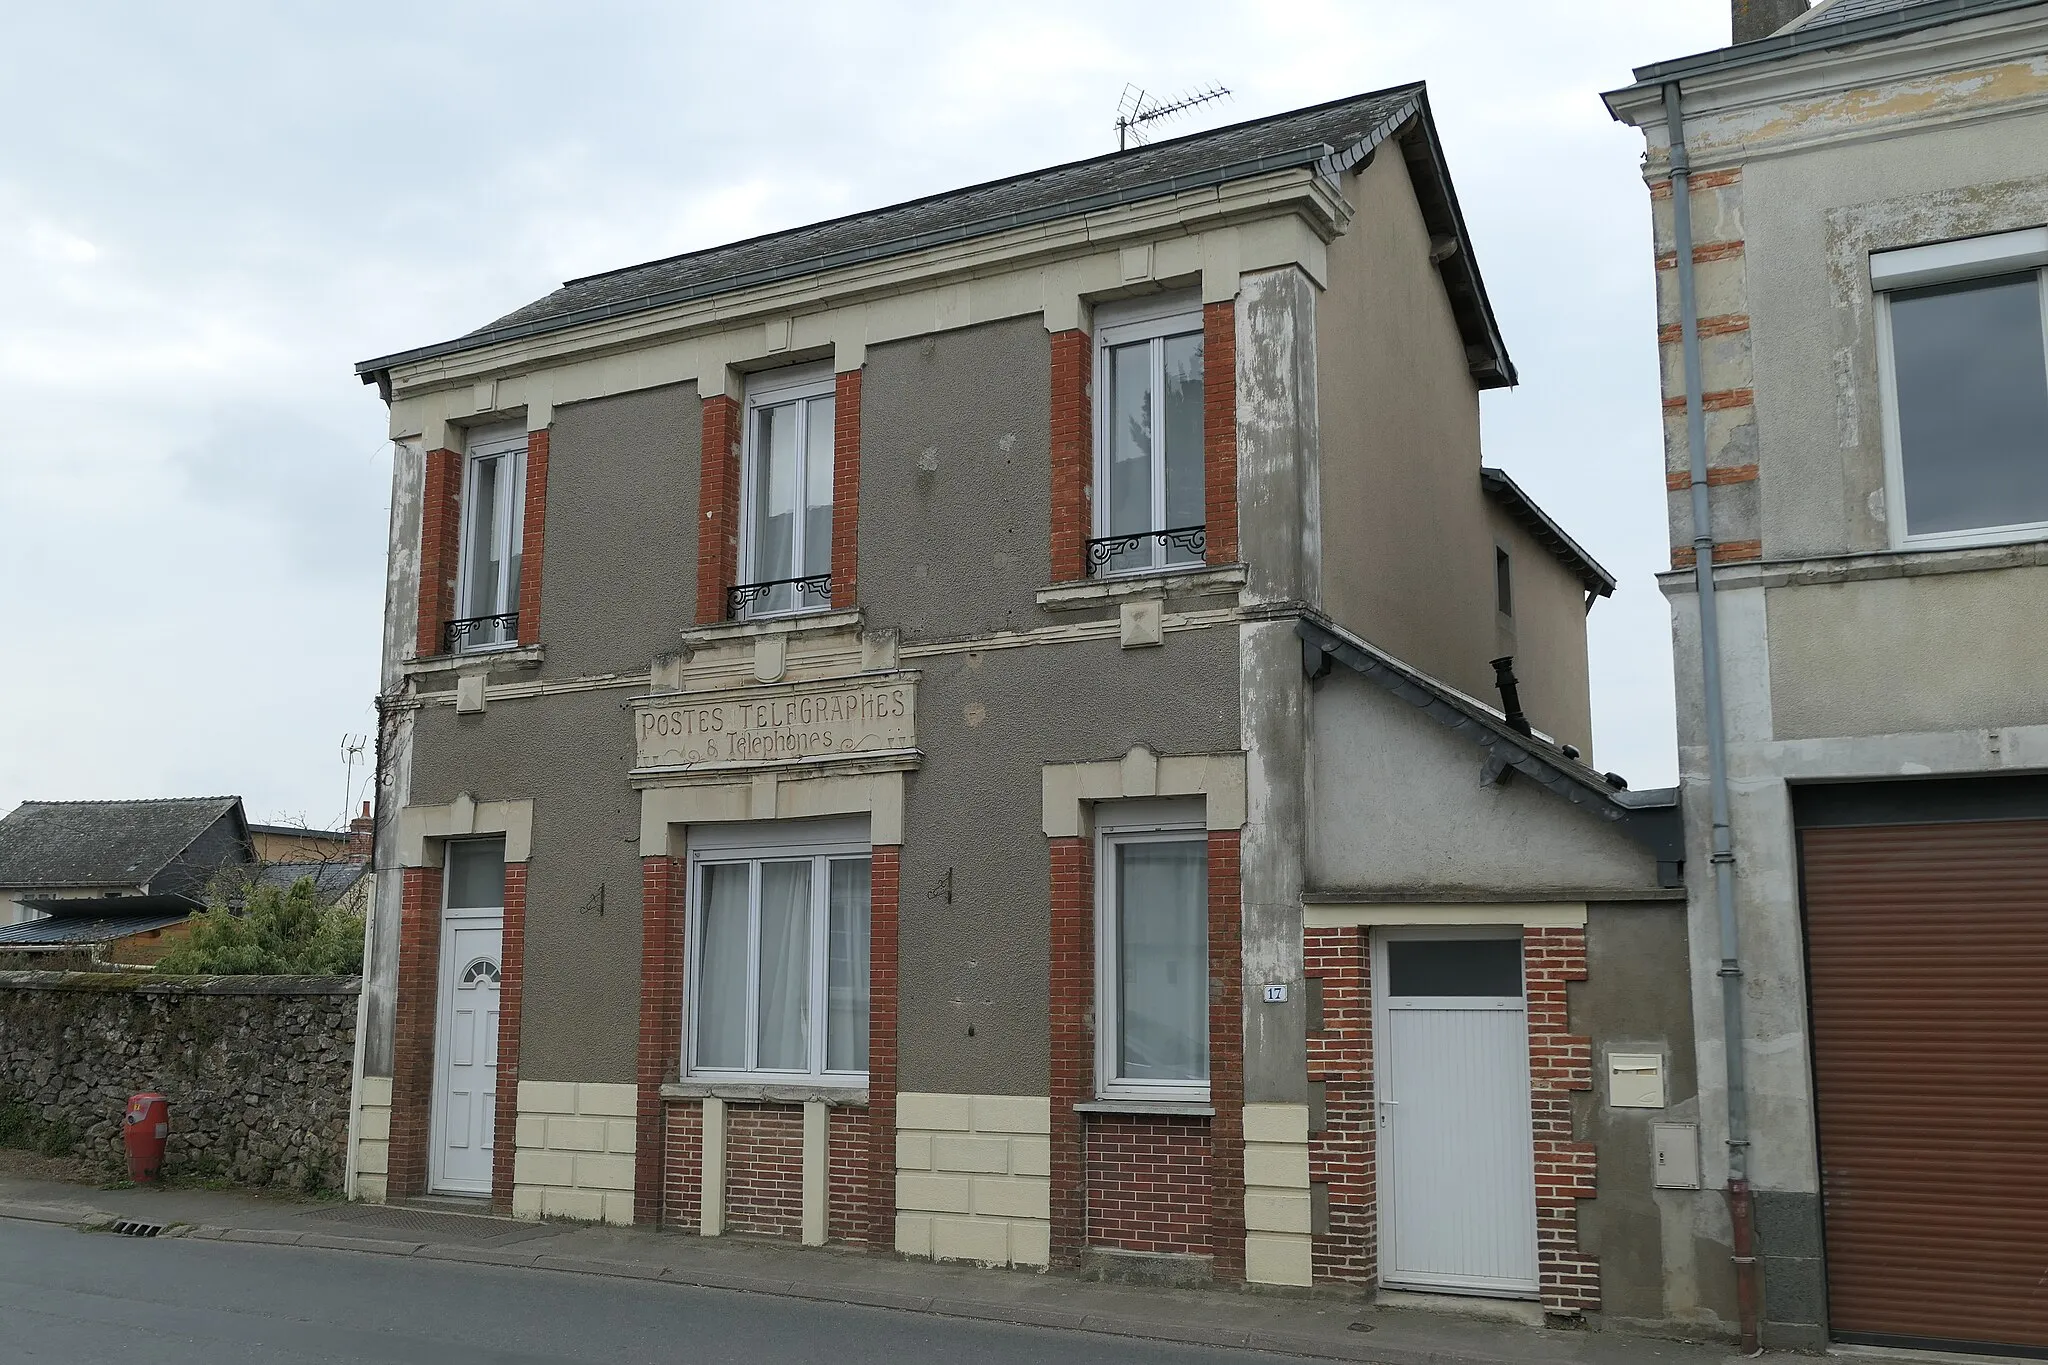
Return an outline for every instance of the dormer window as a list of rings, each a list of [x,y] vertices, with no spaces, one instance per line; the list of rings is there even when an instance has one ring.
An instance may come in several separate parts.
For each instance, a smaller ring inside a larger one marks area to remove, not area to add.
[[[807,367],[751,377],[747,390],[742,471],[742,524],[739,585],[731,589],[730,615],[746,620],[830,610],[834,487],[834,378],[829,368]]]
[[[1201,305],[1195,297],[1169,295],[1097,309],[1094,535],[1088,546],[1088,573],[1100,577],[1196,568],[1205,563],[1207,540],[1204,470],[1204,338]]]

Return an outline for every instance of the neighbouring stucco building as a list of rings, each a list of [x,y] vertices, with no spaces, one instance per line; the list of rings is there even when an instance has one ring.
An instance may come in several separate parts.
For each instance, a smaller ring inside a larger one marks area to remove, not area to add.
[[[1763,1336],[1772,1345],[1816,1347],[1832,1340],[2041,1353],[2048,1348],[2048,1181],[2039,1161],[2048,1079],[2048,786],[2048,658],[2040,623],[2048,613],[2048,372],[2042,340],[2048,252],[2048,5],[2000,0],[1834,0],[1751,42],[1642,68],[1608,105],[1645,134],[1659,289],[1673,570],[1662,581],[1673,608],[1688,845],[1693,980],[1709,1187],[1721,1184],[1744,1165],[1753,1194]],[[1727,948],[1711,875],[1717,765],[1724,771],[1731,850]],[[1699,552],[1708,548],[1722,705],[1707,694]],[[1729,1248],[1730,1223],[1704,1209],[1699,1232]]]
[[[577,281],[473,334],[360,365],[389,401],[396,456],[383,672],[377,895],[355,1169],[364,1198],[468,1192],[517,1212],[863,1244],[919,1256],[1227,1281],[1385,1285],[1529,1298],[1551,1312],[1709,1325],[1726,1317],[1725,1288],[1694,1273],[1694,1190],[1656,1190],[1655,1123],[1681,1186],[1695,1108],[1676,797],[1632,792],[1592,767],[1584,616],[1614,581],[1479,450],[1479,393],[1514,381],[1420,85],[1359,97]],[[1507,655],[1521,690],[1490,706]]]

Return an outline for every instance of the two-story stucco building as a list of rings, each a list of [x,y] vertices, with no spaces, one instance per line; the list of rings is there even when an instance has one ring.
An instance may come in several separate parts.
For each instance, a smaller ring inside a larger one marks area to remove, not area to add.
[[[1663,579],[1674,616],[1707,1184],[1733,1183],[1731,1208],[1702,1230],[1762,1271],[1749,1296],[1768,1344],[1811,1347],[1838,1341],[2048,1352],[2048,1179],[2039,1160],[2048,1080],[2048,787],[2048,634],[2048,362],[2048,5],[1997,0],[1831,0],[1753,42],[1642,68],[1609,107],[1644,131],[1657,246],[1673,570]],[[1754,1246],[1739,1233],[1745,1205],[1753,1212]]]
[[[1694,1110],[1676,800],[1592,769],[1584,617],[1614,580],[1479,451],[1479,394],[1514,381],[1420,85],[1367,95],[584,279],[463,338],[363,363],[389,401],[396,456],[383,679],[379,875],[356,1163],[361,1196],[486,1195],[511,1212],[844,1242],[920,1256],[1185,1280],[1378,1286],[1524,1298],[1554,1314],[1709,1319],[1653,1189],[1652,1120],[1670,1120],[1680,1154]]]

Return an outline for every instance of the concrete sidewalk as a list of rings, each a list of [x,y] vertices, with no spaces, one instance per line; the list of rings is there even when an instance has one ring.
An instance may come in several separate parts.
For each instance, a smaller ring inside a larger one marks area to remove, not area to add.
[[[935,1264],[736,1237],[705,1239],[644,1229],[516,1221],[435,1207],[306,1202],[242,1193],[181,1189],[99,1189],[50,1181],[0,1176],[0,1216],[107,1231],[120,1220],[163,1226],[165,1235],[323,1248],[620,1277],[1199,1345],[1394,1365],[1708,1365],[1739,1359],[1731,1348],[1670,1342],[1613,1333],[1546,1329],[1344,1298],[1222,1291],[1176,1291],[1085,1283],[1066,1276]]]

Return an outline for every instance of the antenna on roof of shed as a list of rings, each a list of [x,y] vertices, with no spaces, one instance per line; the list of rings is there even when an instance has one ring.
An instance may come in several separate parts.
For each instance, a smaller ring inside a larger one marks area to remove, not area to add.
[[[1139,87],[1127,83],[1119,102],[1116,124],[1120,152],[1133,144],[1144,146],[1149,140],[1151,124],[1171,118],[1198,106],[1231,96],[1231,91],[1220,83],[1210,82],[1205,86],[1195,88],[1172,100],[1163,102]]]

